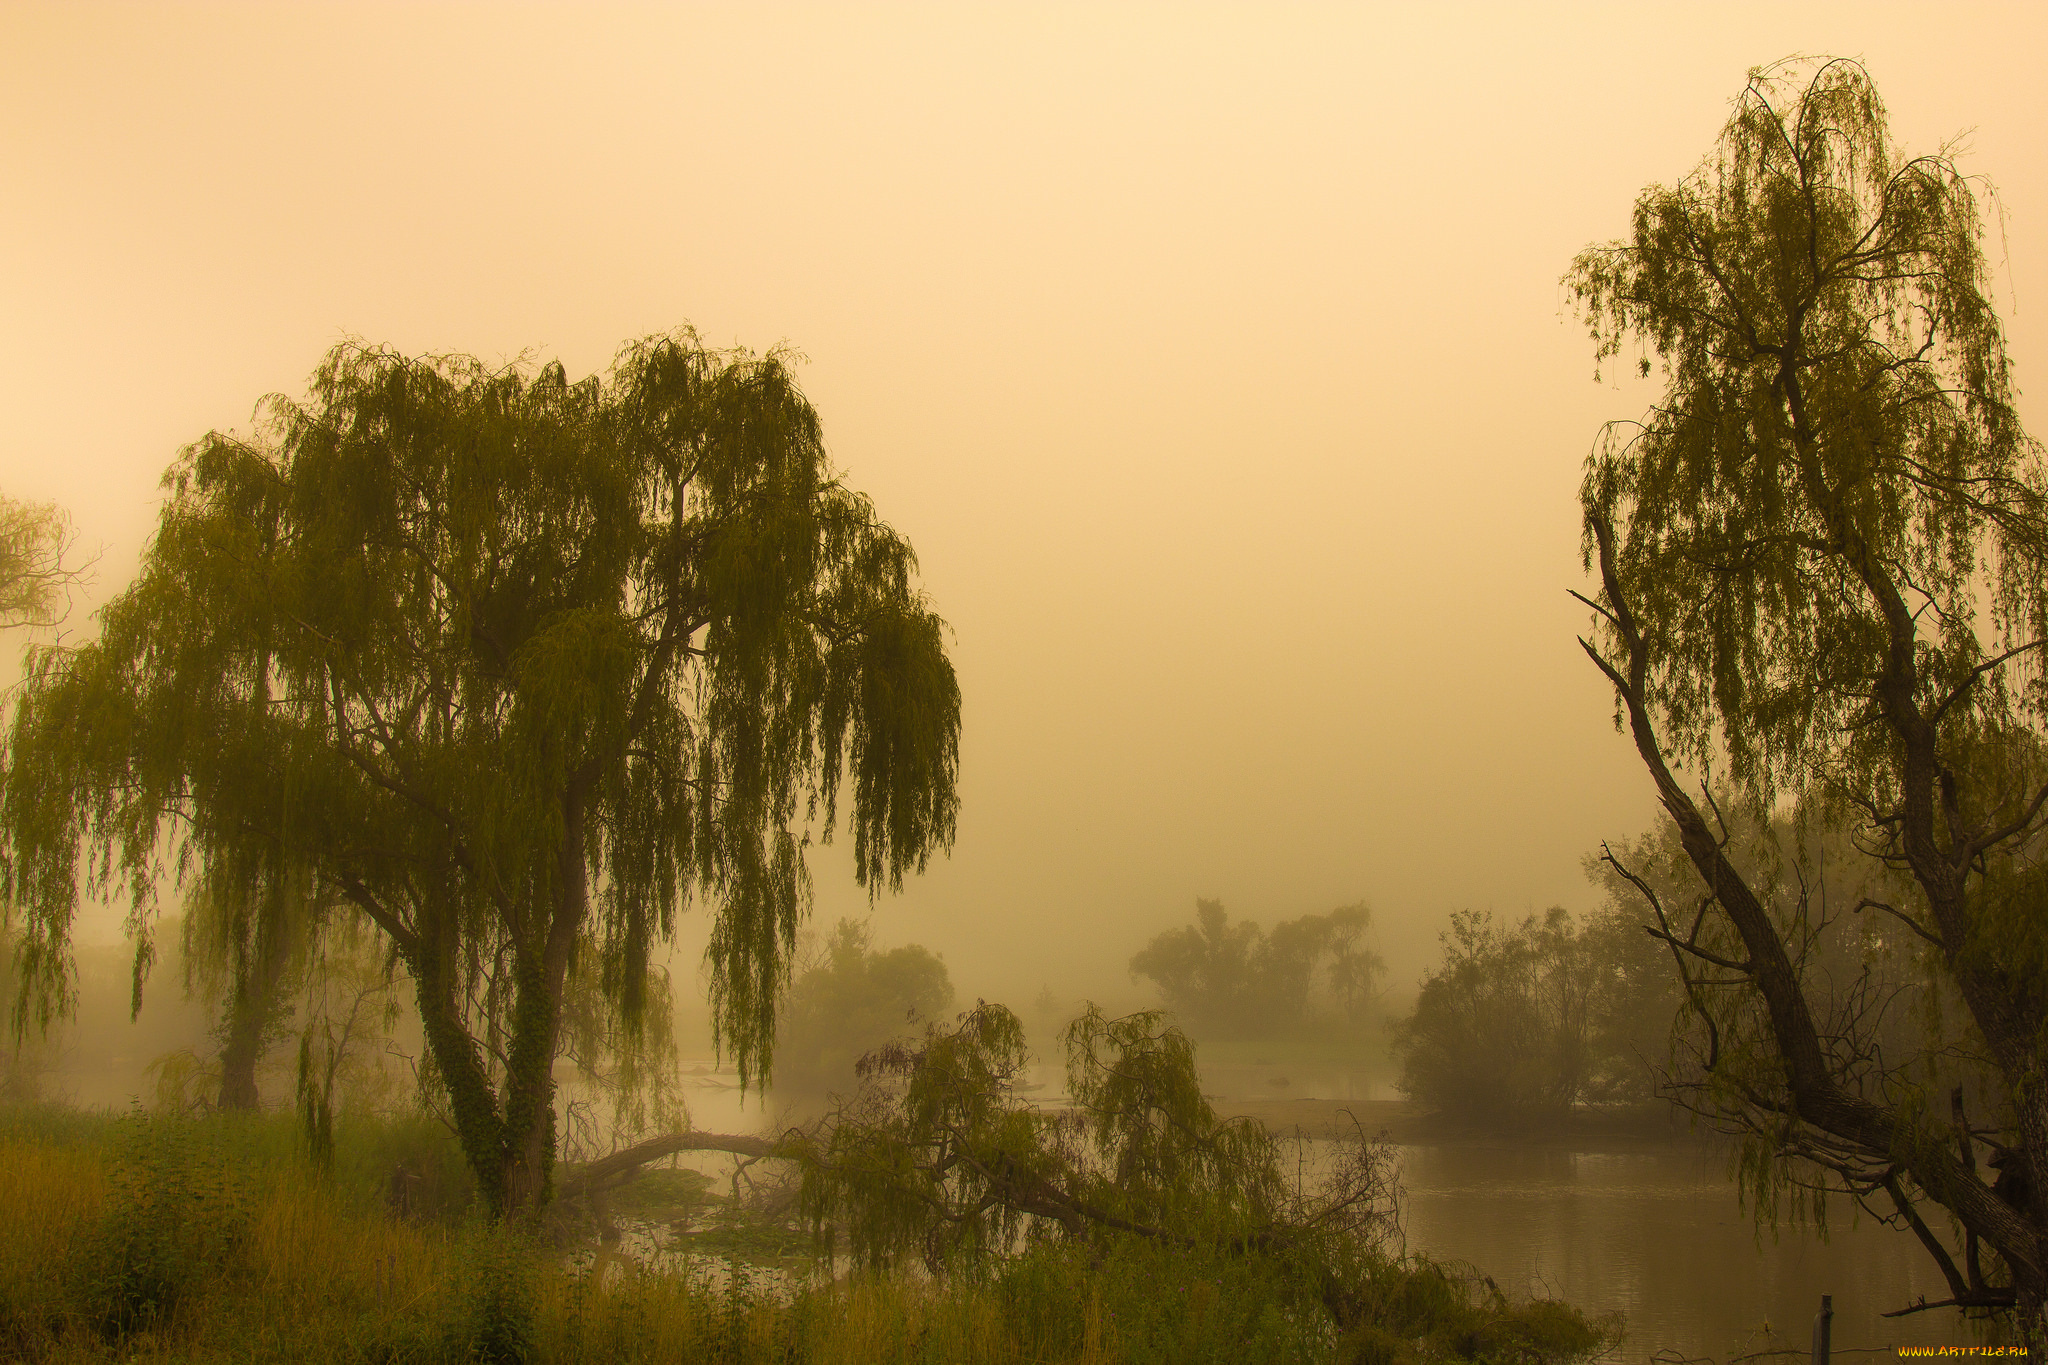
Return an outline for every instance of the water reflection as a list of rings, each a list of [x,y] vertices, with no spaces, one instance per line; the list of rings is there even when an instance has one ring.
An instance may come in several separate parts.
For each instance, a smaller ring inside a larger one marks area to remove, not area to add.
[[[1630,1332],[1617,1360],[1641,1361],[1660,1349],[1721,1360],[1776,1344],[1805,1348],[1822,1293],[1834,1296],[1833,1340],[1838,1350],[1969,1342],[1971,1334],[1951,1309],[1886,1321],[1878,1315],[1924,1296],[1930,1301],[1948,1297],[1942,1281],[1913,1237],[1863,1221],[1853,1228],[1845,1211],[1832,1223],[1829,1242],[1787,1228],[1775,1241],[1741,1210],[1719,1154],[1688,1148],[1622,1155],[1467,1145],[1398,1148],[1407,1200],[1404,1222],[1409,1248],[1473,1264],[1511,1295],[1549,1295],[1594,1310],[1621,1309]]]

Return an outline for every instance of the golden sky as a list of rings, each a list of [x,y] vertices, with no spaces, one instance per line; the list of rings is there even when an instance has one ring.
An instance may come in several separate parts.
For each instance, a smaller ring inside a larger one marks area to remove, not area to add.
[[[918,940],[944,952],[965,997],[1128,992],[1127,957],[1207,894],[1264,923],[1366,898],[1409,981],[1450,909],[1591,905],[1579,860],[1603,838],[1635,834],[1654,814],[1648,781],[1610,725],[1611,697],[1579,650],[1578,471],[1602,421],[1639,415],[1654,391],[1594,383],[1591,346],[1557,283],[1577,249],[1622,232],[1639,189],[1687,173],[1709,149],[1748,68],[1802,51],[1862,57],[1911,152],[1964,135],[1963,165],[1997,185],[2006,220],[1990,240],[2020,385],[2048,358],[2047,8],[1862,4],[1370,5],[0,5],[0,493],[67,507],[108,594],[127,582],[176,449],[212,428],[244,427],[263,393],[292,393],[340,338],[602,369],[623,340],[692,323],[711,344],[794,347],[838,464],[921,551],[926,589],[951,624],[966,703],[962,817],[955,855],[875,913],[878,944]],[[817,864],[821,916],[866,910],[837,853]]]

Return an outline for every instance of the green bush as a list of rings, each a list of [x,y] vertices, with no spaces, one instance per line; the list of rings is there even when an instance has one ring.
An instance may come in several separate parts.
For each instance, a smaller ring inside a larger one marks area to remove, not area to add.
[[[542,1256],[540,1248],[517,1227],[476,1224],[467,1229],[459,1244],[458,1259],[464,1269],[463,1312],[453,1325],[449,1343],[451,1358],[487,1365],[524,1365],[537,1358],[536,1295]]]
[[[1132,1365],[1288,1365],[1329,1360],[1336,1335],[1306,1266],[1291,1258],[1238,1255],[1216,1249],[1196,1250],[1147,1238],[1124,1238],[1113,1243],[1098,1265],[1081,1256],[1070,1261],[1081,1274],[1072,1289],[1084,1303],[1091,1278],[1099,1291],[1101,1344]]]
[[[254,1202],[245,1170],[227,1158],[234,1135],[219,1122],[208,1125],[136,1111],[122,1120],[111,1145],[110,1200],[100,1225],[85,1246],[80,1266],[88,1314],[103,1335],[116,1341],[169,1318],[196,1286],[219,1274],[246,1235]]]

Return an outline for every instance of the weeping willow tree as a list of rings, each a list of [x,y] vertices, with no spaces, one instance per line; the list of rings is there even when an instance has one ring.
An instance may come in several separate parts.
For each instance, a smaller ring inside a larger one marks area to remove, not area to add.
[[[97,642],[37,658],[11,730],[0,820],[5,892],[24,915],[17,1031],[64,1008],[82,849],[88,889],[130,897],[138,993],[152,957],[152,889],[165,866],[257,916],[292,902],[300,881],[377,926],[413,984],[431,1068],[491,1208],[506,1215],[546,1200],[555,1141],[553,1067],[570,973],[589,973],[629,1033],[646,1014],[649,956],[691,898],[711,904],[710,975],[716,1030],[750,1082],[767,1078],[779,990],[807,899],[806,822],[832,836],[845,795],[857,878],[872,891],[894,886],[952,841],[960,699],[938,620],[915,587],[913,550],[830,471],[815,414],[779,358],[707,351],[685,332],[627,346],[607,374],[571,383],[559,362],[534,370],[344,345],[327,357],[305,402],[269,399],[253,439],[211,434],[182,453],[138,581],[105,608]]]
[[[1326,1224],[1374,1241],[1389,1229],[1392,1181],[1383,1150],[1352,1143],[1332,1191],[1314,1197],[1285,1183],[1274,1138],[1253,1119],[1220,1120],[1199,1090],[1192,1043],[1156,1010],[1111,1020],[1092,1005],[1068,1029],[1070,1109],[1040,1112],[1015,1094],[1028,1062],[1021,1023],[1006,1008],[983,1004],[949,1028],[932,1024],[921,1044],[893,1043],[865,1056],[858,1069],[869,1084],[827,1118],[815,1137],[792,1143],[804,1175],[803,1210],[828,1247],[843,1228],[857,1265],[885,1270],[916,1253],[932,1272],[1001,1257],[1031,1235],[1084,1240],[1119,1232],[1191,1246],[1198,1242],[1278,1244]]]
[[[2048,678],[2048,478],[2017,416],[2000,325],[1992,306],[1974,188],[1947,154],[1901,158],[1867,72],[1839,59],[1754,72],[1712,157],[1686,179],[1642,193],[1629,238],[1585,251],[1568,276],[1606,363],[1636,345],[1644,375],[1660,362],[1668,390],[1643,423],[1612,429],[1589,461],[1582,492],[1587,566],[1599,575],[1593,639],[1581,642],[1608,680],[1697,882],[1698,901],[1668,906],[1640,870],[1623,865],[1680,969],[1704,1039],[1702,1100],[1750,1138],[1747,1162],[1758,1181],[1844,1191],[1920,1240],[1948,1282],[1948,1305],[2014,1315],[2026,1340],[2041,1345],[2048,1273],[2048,797]],[[1871,949],[1919,974],[1918,996],[1956,1003],[1941,1044],[1905,1058],[1883,1047],[1882,1010],[1831,986],[1821,946],[1852,912],[1868,927]],[[1802,876],[1800,859],[1756,861],[1730,848],[1730,831],[1795,811],[1814,829],[1854,827],[1853,866]],[[1678,766],[1723,771],[1746,810],[1725,813],[1702,781],[1697,800]]]

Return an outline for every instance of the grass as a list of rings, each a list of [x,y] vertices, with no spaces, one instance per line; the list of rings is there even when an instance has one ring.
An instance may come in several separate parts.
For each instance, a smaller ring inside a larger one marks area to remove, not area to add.
[[[1587,1355],[1605,1340],[1568,1308],[1477,1303],[1452,1277],[1410,1262],[1374,1262],[1359,1281],[1379,1324],[1341,1337],[1287,1264],[1253,1258],[1196,1255],[1131,1241],[1094,1254],[1066,1245],[1042,1245],[975,1280],[915,1275],[790,1284],[739,1259],[667,1272],[643,1267],[609,1250],[569,1257],[521,1232],[477,1219],[453,1141],[432,1124],[401,1120],[341,1124],[331,1174],[313,1166],[287,1116],[172,1118],[12,1106],[0,1114],[0,1361],[618,1362],[1014,1365],[1199,1365],[1203,1362],[1339,1365],[1474,1359],[1524,1364]],[[675,1172],[661,1203],[703,1192],[700,1178]],[[410,1214],[393,1211],[401,1186]]]

